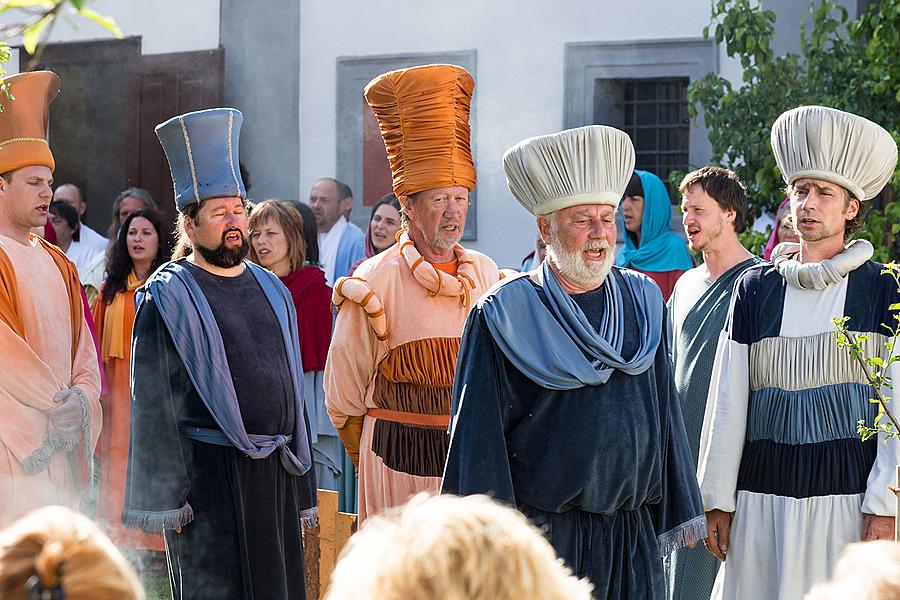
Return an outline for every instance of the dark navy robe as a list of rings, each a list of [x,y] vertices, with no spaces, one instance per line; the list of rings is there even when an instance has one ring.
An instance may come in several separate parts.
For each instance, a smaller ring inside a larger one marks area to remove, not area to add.
[[[219,426],[193,385],[187,369],[177,351],[154,298],[149,294],[141,305],[135,322],[132,376],[132,428],[125,513],[128,524],[164,529],[170,578],[174,599],[246,599],[303,600],[305,593],[301,520],[315,504],[316,484],[313,468],[300,477],[287,472],[278,451],[263,459],[252,459],[233,446],[189,438],[185,432],[197,429],[215,431]],[[237,277],[219,277],[186,263],[208,301],[224,342],[224,349],[244,425],[249,434],[295,434],[295,403],[288,358],[276,315],[249,269]],[[304,409],[307,437],[310,429]]]
[[[686,528],[701,536],[703,510],[678,402],[664,334],[651,367],[641,375],[631,376],[616,370],[606,384],[559,392],[541,387],[519,372],[501,351],[489,332],[482,307],[485,302],[504,302],[504,291],[515,285],[534,285],[544,306],[549,306],[545,292],[529,278],[520,278],[494,290],[469,315],[462,341],[455,380],[451,422],[452,438],[441,491],[463,495],[485,493],[518,508],[544,530],[552,545],[576,575],[589,577],[598,598],[664,598],[663,570],[660,543]],[[622,356],[630,356],[637,344],[634,300],[621,284],[626,333]],[[601,305],[584,311],[593,325],[605,307]],[[605,302],[601,293],[589,298],[574,298],[577,304]],[[610,275],[622,279],[623,273],[615,268]],[[503,307],[514,315],[514,307]]]

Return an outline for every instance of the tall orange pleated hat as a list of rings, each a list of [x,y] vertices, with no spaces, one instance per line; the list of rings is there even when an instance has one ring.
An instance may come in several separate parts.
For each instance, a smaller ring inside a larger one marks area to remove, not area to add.
[[[436,64],[392,71],[378,76],[367,85],[364,92],[366,100],[374,111],[386,149],[392,173],[393,190],[397,196],[408,196],[427,189],[458,186],[473,190],[476,182],[476,174],[470,147],[469,115],[475,80],[463,67],[445,64]]]
[[[49,106],[58,94],[60,81],[58,76],[50,71],[38,71],[18,74],[5,78],[11,98],[5,93],[0,92],[0,105],[3,109],[0,113],[0,173],[6,173],[26,166],[41,165],[49,167],[51,171],[55,169],[55,162],[48,143]]]

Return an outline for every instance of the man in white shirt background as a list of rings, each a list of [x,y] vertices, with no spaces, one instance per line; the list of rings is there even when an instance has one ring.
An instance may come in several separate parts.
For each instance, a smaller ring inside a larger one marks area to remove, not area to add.
[[[351,188],[344,183],[334,178],[321,178],[314,183],[310,191],[308,203],[316,218],[321,263],[325,273],[328,285],[332,286],[336,279],[349,275],[350,267],[360,259],[365,257],[364,233],[361,229],[347,220],[344,215],[352,208],[353,200]]]
[[[52,200],[64,202],[74,208],[78,214],[80,224],[72,239],[71,243],[65,251],[68,258],[74,262],[79,273],[82,283],[85,283],[85,278],[97,262],[104,260],[105,253],[109,240],[88,226],[85,222],[87,203],[80,189],[75,184],[68,183],[57,186]]]

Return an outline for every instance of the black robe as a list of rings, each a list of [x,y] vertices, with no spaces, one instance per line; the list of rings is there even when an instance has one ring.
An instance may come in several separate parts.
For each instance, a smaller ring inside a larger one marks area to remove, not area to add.
[[[232,446],[196,441],[183,435],[184,428],[217,429],[216,423],[193,386],[152,296],[146,297],[134,325],[132,384],[132,428],[125,513],[163,515],[169,571],[174,599],[235,598],[272,600],[305,598],[303,555],[301,536],[301,511],[315,505],[314,469],[297,478],[286,471],[277,452],[264,459],[251,459]],[[236,278],[220,278],[189,266],[212,309],[222,336],[245,427],[250,434],[290,434],[294,431],[295,413],[287,358],[277,320],[264,294],[249,271]]]
[[[665,336],[657,349],[652,367],[637,377],[615,370],[606,384],[563,391],[542,388],[514,368],[493,339],[481,308],[484,302],[503,301],[503,286],[481,300],[468,318],[459,354],[452,408],[452,439],[441,491],[461,495],[485,493],[516,507],[543,529],[554,548],[576,575],[590,578],[598,598],[643,599],[664,598],[663,564],[658,539],[676,527],[693,522],[694,534],[701,528],[702,506],[676,394]],[[624,293],[626,335],[622,355],[629,356],[636,346],[633,297]],[[602,312],[603,294],[574,298],[594,325]],[[549,306],[544,290],[526,277],[506,285],[534,285],[544,306]],[[615,268],[610,276],[621,277]]]

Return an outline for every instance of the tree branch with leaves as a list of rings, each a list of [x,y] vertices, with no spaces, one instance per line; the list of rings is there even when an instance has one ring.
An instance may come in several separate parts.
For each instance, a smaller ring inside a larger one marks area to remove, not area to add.
[[[113,18],[100,14],[87,6],[88,0],[0,0],[0,15],[14,14],[16,18],[10,24],[0,24],[0,37],[8,40],[21,37],[23,48],[32,57],[24,71],[34,70],[40,63],[44,47],[52,32],[53,28],[60,18],[71,16],[98,24],[118,39],[125,36]],[[6,72],[3,66],[12,57],[8,42],[0,42],[0,91],[8,94],[8,86],[2,81]]]
[[[895,350],[895,346],[900,338],[900,303],[895,303],[888,306],[896,323],[892,326],[881,324],[887,331],[888,341],[884,343],[887,350],[887,359],[877,356],[867,356],[863,344],[870,336],[866,334],[854,334],[847,329],[848,316],[832,319],[835,326],[834,333],[835,341],[839,348],[845,349],[860,367],[875,396],[868,401],[878,404],[878,412],[870,426],[864,419],[858,422],[858,431],[863,441],[881,433],[888,437],[900,437],[900,423],[891,406],[891,397],[884,394],[885,389],[893,391],[892,379],[888,374],[889,366],[900,362],[900,355]],[[896,263],[885,264],[882,275],[892,275],[900,293],[900,266]]]

